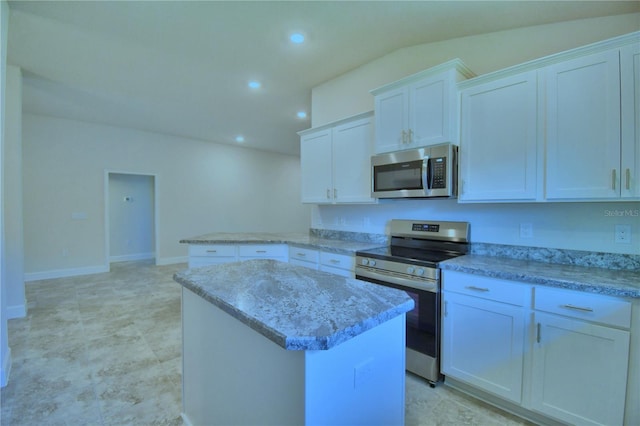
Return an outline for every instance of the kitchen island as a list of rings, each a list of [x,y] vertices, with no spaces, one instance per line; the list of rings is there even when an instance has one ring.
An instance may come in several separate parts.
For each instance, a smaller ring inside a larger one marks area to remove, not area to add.
[[[183,333],[183,416],[188,424],[404,424],[405,330],[405,313],[413,309],[414,301],[402,291],[272,260],[251,260],[185,270],[173,278],[183,286],[182,309]]]

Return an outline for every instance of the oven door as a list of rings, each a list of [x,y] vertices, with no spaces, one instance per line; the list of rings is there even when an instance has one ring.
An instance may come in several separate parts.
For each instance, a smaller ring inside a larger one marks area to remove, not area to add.
[[[406,342],[407,350],[406,369],[426,379],[433,384],[442,378],[439,367],[440,337],[439,315],[440,299],[440,293],[437,281],[433,280],[426,282],[415,282],[395,276],[384,277],[380,272],[372,273],[368,271],[359,271],[356,267],[356,278],[365,281],[402,290],[414,299],[415,304],[414,309],[406,313]],[[375,279],[372,275],[376,275]]]

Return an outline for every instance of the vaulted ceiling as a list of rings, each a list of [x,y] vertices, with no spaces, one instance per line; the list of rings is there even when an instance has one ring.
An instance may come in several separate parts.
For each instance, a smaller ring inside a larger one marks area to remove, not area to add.
[[[23,69],[23,110],[28,112],[76,119],[144,130],[219,143],[236,144],[237,135],[244,135],[244,146],[294,155],[299,153],[297,131],[310,127],[310,118],[299,119],[295,114],[299,111],[310,112],[312,87],[400,48],[454,38],[527,26],[640,11],[640,2],[633,1],[284,1],[10,1],[8,62]],[[288,36],[297,31],[306,36],[302,44],[291,43]],[[259,80],[263,86],[251,90],[247,85],[250,80]]]

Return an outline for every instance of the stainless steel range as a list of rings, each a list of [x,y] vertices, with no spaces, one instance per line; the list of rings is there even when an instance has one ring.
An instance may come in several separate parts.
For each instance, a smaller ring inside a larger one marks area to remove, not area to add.
[[[388,247],[356,252],[356,278],[362,280],[406,291],[415,300],[415,308],[406,315],[406,369],[428,380],[432,386],[442,379],[439,366],[440,340],[440,275],[439,262],[455,257],[466,254],[469,247],[469,224],[464,222],[427,221],[416,220],[391,220],[390,225],[391,242]]]

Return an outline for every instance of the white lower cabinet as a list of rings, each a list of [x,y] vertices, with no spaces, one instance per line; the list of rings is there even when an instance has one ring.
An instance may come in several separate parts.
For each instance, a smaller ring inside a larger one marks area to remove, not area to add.
[[[569,424],[590,425],[624,425],[630,346],[632,307],[628,300],[596,294],[527,284],[444,270],[442,282],[442,371],[445,376],[478,391],[478,396],[498,404],[504,400],[504,407],[539,420],[545,418]]]
[[[535,330],[535,342],[533,346],[531,406],[534,410],[571,424],[597,425],[622,425],[624,418],[629,356],[631,304],[622,300],[608,297],[554,289],[536,288],[536,303],[534,316]],[[563,316],[540,311],[562,312]]]
[[[525,310],[522,302],[528,300],[528,287],[508,282],[446,271],[444,278],[442,334],[442,372],[447,376],[451,376],[515,403],[520,403],[522,398],[523,362],[525,343]]]
[[[289,246],[289,263],[299,266],[303,266],[312,269],[317,270],[319,265],[319,251],[311,249],[292,246]]]

